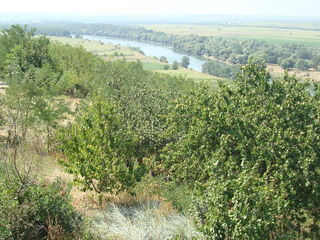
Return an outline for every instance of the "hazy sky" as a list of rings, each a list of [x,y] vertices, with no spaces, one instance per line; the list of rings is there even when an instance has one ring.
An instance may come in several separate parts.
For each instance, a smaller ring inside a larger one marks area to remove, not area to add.
[[[118,15],[156,14],[160,15],[167,14],[177,14],[181,15],[188,14],[225,14],[248,15],[275,15],[308,16],[320,16],[320,0],[2,0],[0,6],[0,13],[18,13],[22,12],[31,13],[80,13],[95,14]]]

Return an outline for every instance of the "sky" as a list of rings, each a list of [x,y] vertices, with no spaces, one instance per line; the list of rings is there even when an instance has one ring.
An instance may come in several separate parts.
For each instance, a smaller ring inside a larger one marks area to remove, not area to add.
[[[79,14],[119,15],[177,15],[198,14],[243,15],[262,15],[285,16],[297,16],[320,17],[320,0],[2,0],[0,7],[0,13],[57,13],[64,14],[68,13]]]

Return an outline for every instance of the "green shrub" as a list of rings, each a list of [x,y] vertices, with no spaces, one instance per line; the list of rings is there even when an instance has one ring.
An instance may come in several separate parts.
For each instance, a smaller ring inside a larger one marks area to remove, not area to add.
[[[62,188],[60,183],[58,182],[45,187],[37,185],[28,187],[20,197],[20,201],[19,208],[14,219],[15,225],[12,232],[15,239],[40,239],[46,236],[47,234],[48,221],[57,221],[57,224],[62,227],[63,231],[67,233],[74,233],[78,231],[81,220],[81,216],[75,212],[70,203],[70,198],[68,192]]]
[[[94,100],[92,104],[83,109],[69,129],[64,129],[59,136],[61,142],[60,146],[66,158],[64,164],[69,172],[74,174],[77,182],[81,184],[85,190],[92,189],[98,192],[114,192],[123,191],[134,185],[137,180],[139,180],[144,173],[144,165],[139,162],[134,158],[134,154],[136,142],[135,138],[131,131],[126,127],[115,105],[104,100]]]
[[[75,211],[70,202],[69,190],[63,188],[60,182],[56,182],[47,186],[32,184],[22,186],[17,183],[10,183],[1,181],[0,190],[1,195],[0,206],[0,219],[1,223],[0,232],[0,239],[19,239],[23,240],[36,239],[45,239],[52,231],[53,227],[59,229],[59,234],[62,234],[66,236],[74,236],[80,231],[80,227],[82,223],[82,217]]]
[[[163,150],[161,158],[166,168],[168,177],[179,183],[188,183],[194,194],[194,211],[200,227],[209,239],[283,239],[289,236],[296,238],[319,237],[320,195],[320,154],[318,150],[320,148],[319,93],[317,85],[315,85],[315,96],[309,93],[310,85],[288,75],[278,79],[272,79],[264,66],[249,64],[236,79],[236,85],[231,87],[221,86],[217,92],[210,93],[205,87],[177,101],[174,105],[167,119],[168,123],[166,135],[171,141]]]
[[[172,69],[175,70],[177,70],[179,67],[179,65],[177,61],[174,61],[172,65]]]
[[[191,210],[192,204],[192,192],[187,184],[178,184],[172,181],[166,181],[162,176],[158,176],[154,177],[150,175],[146,175],[135,187],[133,190],[137,196],[144,197],[148,199],[152,199],[153,197],[158,196],[164,199],[172,204],[174,208],[178,210],[180,213],[187,214]]]

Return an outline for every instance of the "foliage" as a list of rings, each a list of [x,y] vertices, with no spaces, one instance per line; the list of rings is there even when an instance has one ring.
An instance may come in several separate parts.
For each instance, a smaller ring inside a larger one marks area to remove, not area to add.
[[[142,54],[142,55],[146,55],[145,54],[141,48],[139,47],[130,47],[128,48],[134,51],[136,51]]]
[[[96,73],[100,68],[102,60],[96,57],[91,53],[87,52],[83,47],[73,47],[69,45],[51,44],[49,50],[50,53],[53,59],[57,64],[57,68],[63,73],[60,80],[59,85],[60,89],[72,96],[80,97],[84,97],[88,95],[90,89],[92,89],[91,83]]]
[[[49,53],[49,43],[50,43],[48,39],[44,37],[37,38],[32,38],[31,40],[27,41],[20,45],[18,45],[11,49],[6,58],[4,69],[5,73],[10,76],[15,73],[19,71],[26,72],[32,68],[41,68],[46,65],[51,67],[53,69],[55,68],[53,60]]]
[[[162,158],[170,178],[180,182],[187,182],[194,189],[195,209],[198,221],[208,238],[217,239],[273,239],[291,236],[295,238],[318,235],[319,204],[317,200],[320,193],[318,182],[320,177],[319,172],[319,124],[318,91],[314,97],[308,93],[309,84],[299,82],[296,78],[287,75],[279,79],[272,79],[263,66],[251,64],[243,68],[234,87],[221,86],[219,92],[211,93],[203,88],[176,101],[168,118],[167,137],[172,141],[163,150]]]
[[[299,69],[302,70],[306,71],[307,70],[311,67],[311,63],[310,65],[309,62],[306,60],[302,59],[298,59],[294,66],[294,67]]]
[[[164,201],[170,203],[174,208],[183,214],[188,214],[192,208],[192,191],[188,184],[177,183],[173,181],[169,181],[161,175],[157,176],[153,176],[150,174],[146,174],[142,179],[133,189],[137,196],[144,199],[153,199],[156,197],[160,199],[164,199]]]
[[[35,108],[34,115],[36,118],[38,126],[44,126],[44,131],[46,134],[47,149],[48,153],[50,151],[50,147],[53,134],[57,128],[58,128],[66,113],[70,111],[64,100],[62,100],[56,99],[49,95],[45,95],[36,102]]]
[[[179,65],[177,61],[174,61],[172,65],[172,69],[175,70],[177,70],[179,67]]]
[[[10,214],[11,210],[12,212],[15,208],[17,204],[14,198],[11,197],[12,192],[13,193],[12,189],[7,188],[6,186],[7,182],[5,176],[5,170],[2,162],[0,166],[0,197],[1,195],[0,202],[0,239],[4,239],[8,238],[11,234],[10,225],[10,221],[8,218]]]
[[[38,35],[58,36],[61,36],[71,38],[72,36],[70,32],[62,27],[56,26],[45,26],[41,24],[35,24],[32,26],[36,29],[35,32]],[[77,38],[81,38],[81,35],[77,34],[74,36]]]
[[[44,239],[48,234],[50,221],[54,221],[54,224],[61,227],[63,234],[73,236],[79,231],[82,224],[82,218],[74,209],[71,205],[70,202],[69,190],[63,188],[60,182],[56,182],[47,186],[29,183],[22,186],[18,181],[10,181],[6,176],[2,175],[0,182],[0,190],[1,196],[0,203],[0,239]]]
[[[78,115],[75,121],[70,127],[70,129],[62,130],[60,137],[61,141],[61,148],[66,158],[65,165],[70,173],[74,174],[77,182],[81,183],[84,189],[93,189],[99,192],[105,191],[110,192],[117,192],[126,190],[135,184],[140,178],[144,172],[144,166],[135,159],[133,154],[136,142],[134,135],[125,126],[114,104],[102,100],[94,102]]]
[[[181,66],[185,68],[189,68],[188,67],[190,63],[190,61],[189,57],[185,56],[184,55],[181,62]]]
[[[144,71],[141,63],[119,61],[115,61],[106,68],[100,80],[95,81],[95,93],[103,98],[115,101],[119,107],[117,111],[122,115],[126,125],[134,132],[137,137],[137,142],[135,154],[137,158],[141,159],[158,151],[164,145],[163,140],[159,137],[163,129],[164,117],[166,114],[168,103],[180,92],[186,91],[192,87],[193,83],[180,76],[176,77],[171,77],[167,75],[163,74],[152,73]]]
[[[216,76],[224,78],[228,78],[231,79],[235,77],[236,73],[240,71],[239,67],[235,66],[232,66],[218,61],[214,61],[210,60],[211,61],[207,61],[203,66],[202,72],[210,74]]]
[[[9,29],[1,31],[0,44],[0,50],[1,48],[0,55],[0,70],[3,70],[5,61],[6,55],[10,53],[11,50],[15,47],[19,45],[22,45],[31,40],[33,36],[34,32],[34,30],[30,31],[27,31],[27,27],[26,26],[22,27],[18,25],[14,25]]]
[[[295,66],[295,62],[294,59],[288,58],[284,59],[280,61],[280,66],[284,69],[289,69],[294,67]]]
[[[161,56],[159,60],[162,62],[167,63],[168,63],[167,57],[163,56]]]

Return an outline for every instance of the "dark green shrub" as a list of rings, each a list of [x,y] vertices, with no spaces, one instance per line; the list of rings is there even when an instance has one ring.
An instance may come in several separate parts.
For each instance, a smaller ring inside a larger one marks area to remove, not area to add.
[[[59,229],[59,234],[63,234],[65,236],[74,236],[80,231],[80,227],[82,223],[82,218],[71,205],[70,200],[69,189],[65,189],[59,181],[49,185],[38,185],[34,184],[19,186],[19,184],[5,183],[2,180],[2,184],[0,187],[0,192],[2,195],[0,202],[0,219],[1,223],[0,232],[0,239],[19,239],[23,240],[36,239],[45,239],[51,230],[52,224]]]

